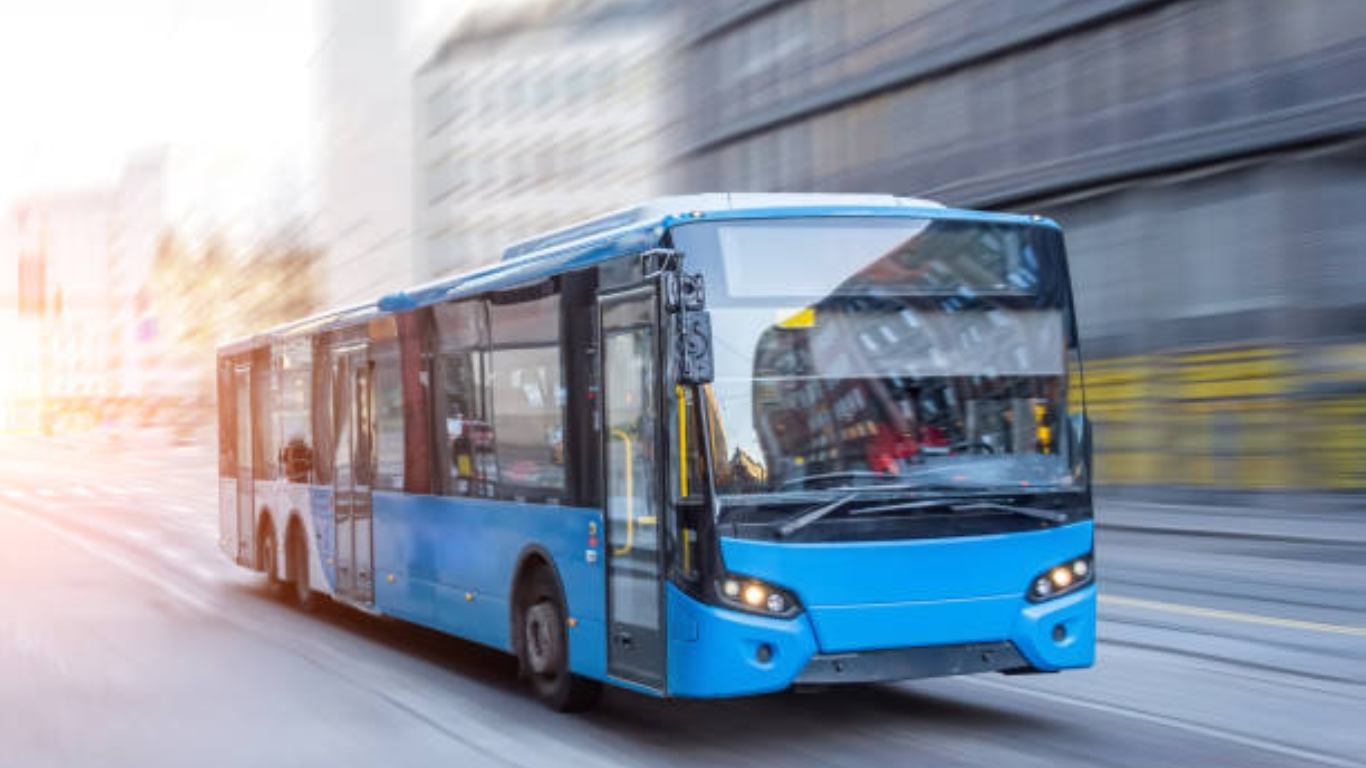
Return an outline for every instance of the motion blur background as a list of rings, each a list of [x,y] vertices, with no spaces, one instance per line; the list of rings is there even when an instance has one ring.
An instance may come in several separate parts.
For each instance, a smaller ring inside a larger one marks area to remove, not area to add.
[[[1067,230],[1087,359],[1087,398],[1097,437],[1097,478],[1106,494],[1148,500],[1336,506],[1358,502],[1366,484],[1366,4],[1357,0],[486,0],[482,2],[320,0],[315,3],[60,0],[6,4],[0,12],[0,84],[7,95],[0,124],[0,428],[11,432],[106,435],[161,428],[178,440],[210,439],[215,342],[494,260],[510,242],[658,194],[713,190],[884,192],[1052,216]]]

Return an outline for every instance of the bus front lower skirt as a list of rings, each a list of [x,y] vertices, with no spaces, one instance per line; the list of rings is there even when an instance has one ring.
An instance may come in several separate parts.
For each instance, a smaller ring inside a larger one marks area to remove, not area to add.
[[[813,657],[794,681],[794,685],[817,685],[887,681],[1000,671],[1012,671],[1031,666],[1010,641],[976,643],[892,649],[834,654],[819,654]]]

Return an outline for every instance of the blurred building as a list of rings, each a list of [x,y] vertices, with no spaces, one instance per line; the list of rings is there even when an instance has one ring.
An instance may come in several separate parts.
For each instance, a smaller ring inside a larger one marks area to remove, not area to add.
[[[33,195],[14,204],[8,213],[6,245],[13,249],[12,259],[18,270],[19,295],[12,316],[6,318],[9,328],[4,374],[7,378],[6,394],[13,410],[8,416],[8,427],[38,428],[44,420],[81,414],[87,417],[110,393],[109,315],[111,298],[108,287],[111,198],[106,190],[79,190]]]
[[[404,2],[373,2],[369,0],[320,0],[316,5],[317,35],[313,68],[314,155],[311,159],[310,205],[316,212],[312,237],[322,248],[325,306],[352,304],[410,284],[423,276],[413,272],[413,187],[414,127],[413,75],[463,13],[468,3],[442,0],[408,0]]]
[[[117,179],[108,185],[31,194],[14,201],[0,225],[0,268],[17,277],[15,294],[0,305],[0,326],[8,340],[6,356],[0,362],[0,402],[6,403],[0,426],[28,429],[70,429],[119,420],[143,419],[165,406],[207,402],[213,364],[175,355],[175,326],[183,318],[160,315],[147,294],[162,241],[176,226],[168,195],[174,180],[172,151],[163,147],[132,155]],[[202,316],[209,310],[199,305],[188,310]]]
[[[109,297],[106,322],[109,396],[122,402],[135,403],[150,399],[172,399],[193,391],[193,384],[184,380],[189,372],[171,368],[166,358],[165,331],[162,320],[153,313],[144,290],[152,271],[157,245],[169,226],[170,216],[167,199],[170,183],[166,175],[171,152],[165,147],[142,151],[128,160],[112,191],[107,261],[106,292]]]
[[[414,76],[416,220],[415,276],[428,279],[497,260],[503,249],[514,242],[618,208],[662,192],[672,126],[669,110],[680,94],[673,85],[672,44],[677,32],[676,4],[661,0],[544,1],[486,4],[464,19]]]
[[[1106,485],[1146,488],[1366,490],[1366,221],[1360,214],[1366,184],[1366,4],[1340,1],[1222,0],[1034,0],[1015,4],[988,0],[745,0],[688,2],[690,19],[683,41],[687,82],[686,135],[677,159],[690,189],[890,192],[933,197],[955,205],[1023,210],[1053,216],[1067,228],[1089,365],[1088,401],[1098,434],[1098,476]]]

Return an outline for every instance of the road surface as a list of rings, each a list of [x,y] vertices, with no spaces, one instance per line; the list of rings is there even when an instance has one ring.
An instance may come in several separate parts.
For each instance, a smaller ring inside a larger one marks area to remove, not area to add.
[[[1099,664],[1090,671],[1031,677],[981,676],[734,700],[665,702],[611,690],[598,711],[579,717],[551,714],[518,687],[506,656],[405,624],[331,607],[309,616],[267,595],[262,578],[231,565],[217,550],[213,450],[141,433],[118,441],[0,437],[0,761],[13,766],[632,766],[989,766],[1366,765],[1366,547],[1357,540],[1146,532],[1133,526],[1101,532],[1097,548],[1102,590]]]

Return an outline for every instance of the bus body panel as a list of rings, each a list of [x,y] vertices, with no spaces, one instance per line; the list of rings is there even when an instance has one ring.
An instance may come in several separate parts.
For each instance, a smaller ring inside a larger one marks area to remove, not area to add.
[[[814,634],[805,613],[790,619],[778,619],[748,614],[701,603],[669,583],[667,591],[669,633],[668,656],[668,693],[673,696],[704,698],[768,693],[786,689],[817,651]],[[758,655],[760,644],[767,644],[772,653],[768,662],[760,662]]]
[[[219,549],[231,560],[236,561],[237,543],[236,535],[237,505],[238,501],[237,492],[237,482],[235,478],[220,476],[219,481]]]
[[[1093,529],[1090,521],[1055,528],[981,536],[809,543],[789,543],[721,538],[721,552],[727,568],[736,573],[766,579],[794,591],[807,609],[830,606],[1024,595],[1033,577],[1062,561],[1085,554],[1092,549]]]
[[[831,653],[1006,639],[1028,603],[1024,596],[1033,578],[1058,564],[1092,551],[1093,524],[1085,522],[1052,529],[985,536],[884,541],[789,544],[722,538],[721,553],[729,571],[769,581],[793,591],[809,615],[822,652]]]
[[[577,673],[602,679],[606,671],[605,592],[601,544],[589,547],[590,530],[602,530],[602,510],[471,498],[416,495],[384,491],[374,493],[374,554],[377,610],[506,651],[510,649],[510,595],[519,559],[530,546],[549,554],[563,587],[572,625],[569,630],[571,668]]]
[[[1010,641],[1031,666],[1043,672],[1091,666],[1095,657],[1096,586],[1091,585],[1068,595],[1033,605],[1023,596],[1031,578],[1056,564],[1092,550],[1093,525],[1087,522],[1043,531],[965,538],[817,544],[782,544],[722,539],[722,553],[729,571],[767,580],[792,590],[803,602],[804,612],[791,619],[769,619],[700,603],[674,587],[669,587],[670,655],[670,694],[703,697],[753,694],[781,690],[791,685],[814,655]],[[756,655],[760,643],[769,645],[772,659],[764,664]],[[1053,633],[1062,626],[1062,640]]]
[[[331,595],[335,590],[335,520],[332,502],[333,498],[333,487],[328,485],[310,485],[308,493],[309,499],[308,518],[311,528],[309,544],[310,558],[313,564],[313,573],[322,577],[313,581],[312,585],[315,590]]]
[[[330,487],[324,500],[327,522],[326,527],[319,527],[317,516],[318,503],[317,498],[318,486],[276,481],[271,497],[270,509],[277,537],[279,577],[284,580],[288,575],[288,530],[295,521],[301,528],[307,550],[310,589],[324,595],[331,596],[335,594],[329,566],[331,549],[324,553],[321,543],[335,535],[331,524]]]
[[[1029,604],[1017,614],[1011,637],[1018,650],[1038,669],[1049,671],[1090,667],[1095,663],[1097,586],[1093,583],[1074,593],[1038,604]],[[1055,640],[1052,633],[1057,626],[1064,627],[1065,637],[1062,641]]]
[[[703,604],[670,584],[668,594],[670,630],[669,651],[669,695],[702,698],[759,694],[784,690],[791,686],[814,657],[830,653],[819,646],[808,612],[789,619],[773,619]],[[1000,634],[982,640],[1009,641],[1035,670],[1046,671],[1088,667],[1094,664],[1096,587],[1093,583],[1078,592],[1038,604],[1028,604],[1023,598],[991,600],[998,615],[988,621]],[[961,627],[959,616],[947,615],[941,618],[952,623],[947,632],[932,626],[908,627],[897,648],[957,646],[970,641],[947,641],[943,639]],[[926,604],[928,616],[937,607],[952,606],[961,601],[944,600]],[[768,644],[771,655],[767,663],[758,660],[759,645]],[[1053,639],[1054,626],[1063,625],[1067,634],[1061,642]],[[865,630],[875,622],[872,610],[860,619]],[[871,606],[854,606],[853,610],[862,614]]]

